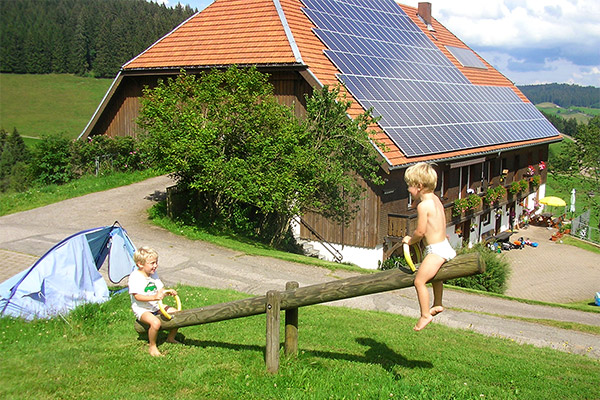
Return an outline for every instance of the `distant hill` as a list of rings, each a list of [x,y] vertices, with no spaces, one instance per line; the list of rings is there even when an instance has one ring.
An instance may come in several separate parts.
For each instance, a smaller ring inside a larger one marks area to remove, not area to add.
[[[577,107],[600,108],[600,88],[591,86],[584,86],[565,84],[551,83],[553,84],[524,85],[518,87],[532,103],[536,104],[545,103],[553,103],[563,108]]]

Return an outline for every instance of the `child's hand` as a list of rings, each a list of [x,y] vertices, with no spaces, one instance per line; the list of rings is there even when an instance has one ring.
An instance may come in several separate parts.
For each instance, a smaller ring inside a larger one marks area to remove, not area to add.
[[[165,289],[159,289],[156,295],[156,300],[160,301],[161,300],[163,299],[166,294],[167,293],[163,290]]]
[[[165,296],[166,295],[177,296],[177,294],[178,294],[176,290],[172,289],[168,289],[164,291]]]
[[[402,241],[403,244],[409,244],[411,239],[411,236],[405,236]]]

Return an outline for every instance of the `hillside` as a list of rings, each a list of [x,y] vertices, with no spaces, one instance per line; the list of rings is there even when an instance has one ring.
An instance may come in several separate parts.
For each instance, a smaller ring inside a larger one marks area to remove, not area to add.
[[[43,135],[52,135],[63,134],[67,137],[73,139],[79,135],[89,121],[112,82],[110,79],[100,79],[81,77],[65,74],[34,75],[30,74],[0,74],[0,87],[2,88],[0,98],[0,126],[11,133],[15,127],[23,137],[39,137]]]
[[[584,87],[578,85],[551,83],[553,84],[526,85],[518,87],[532,103],[536,104],[545,103],[553,103],[563,108],[577,107],[600,108],[600,88],[591,86]]]
[[[546,114],[557,116],[566,120],[573,119],[579,124],[587,124],[591,118],[600,114],[600,109],[597,108],[581,107],[572,106],[567,108],[564,108],[556,104],[548,102],[535,104],[538,109]]]

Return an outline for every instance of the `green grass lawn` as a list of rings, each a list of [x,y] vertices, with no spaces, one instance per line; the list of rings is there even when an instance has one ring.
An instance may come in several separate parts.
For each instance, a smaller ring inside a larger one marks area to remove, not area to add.
[[[0,351],[2,355],[0,395],[2,399],[73,399],[77,398],[112,399],[328,399],[600,399],[600,362],[588,357],[520,344],[510,340],[488,337],[468,331],[453,329],[434,323],[420,333],[413,332],[414,319],[393,314],[326,306],[301,307],[299,314],[299,353],[297,358],[286,358],[282,355],[279,374],[267,374],[264,362],[265,316],[261,315],[205,325],[182,328],[178,335],[181,345],[164,343],[165,336],[161,335],[159,346],[165,357],[153,358],[147,354],[147,341],[135,333],[128,294],[122,292],[106,304],[83,306],[64,319],[43,320],[29,323],[7,318],[0,319]],[[183,286],[177,288],[185,308],[194,308],[249,297],[235,292]]]
[[[0,74],[0,127],[10,132],[16,127],[19,133],[25,137],[39,137],[45,134],[51,135],[64,134],[69,138],[76,138],[86,126],[112,82],[110,79],[103,79],[87,78],[64,74],[32,75],[10,74]]]

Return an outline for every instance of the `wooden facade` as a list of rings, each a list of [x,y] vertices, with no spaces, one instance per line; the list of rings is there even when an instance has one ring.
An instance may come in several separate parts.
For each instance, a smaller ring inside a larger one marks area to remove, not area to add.
[[[473,193],[483,198],[487,189],[500,185],[508,188],[511,183],[528,177],[527,170],[530,165],[535,166],[535,174],[540,176],[542,185],[546,180],[546,170],[539,170],[540,162],[547,160],[548,145],[542,145],[480,156],[453,162],[449,161],[437,163],[438,185],[436,192],[445,206],[447,227],[456,226],[462,229],[474,218],[480,218],[496,209],[507,208],[521,202],[533,192],[538,200],[537,187],[530,185],[528,189],[513,195],[508,194],[490,206],[482,201],[481,207],[456,217],[452,215],[453,202],[459,198],[464,198]],[[360,216],[347,226],[335,223],[313,214],[303,216],[310,226],[329,242],[337,244],[368,248],[374,248],[378,245],[390,248],[415,229],[417,216],[416,210],[409,202],[409,194],[404,179],[404,169],[398,169],[385,176],[387,183],[381,187],[371,187],[363,183],[366,193],[360,205]],[[318,240],[307,228],[301,227],[301,238],[309,240]],[[503,170],[508,170],[507,174],[503,175]]]
[[[87,135],[81,137],[100,135],[105,135],[110,137],[125,136],[137,137],[140,132],[136,122],[138,117],[141,104],[140,100],[145,87],[154,88],[160,80],[176,77],[175,73],[166,74],[138,75],[130,73],[126,73],[116,79],[114,92],[104,108],[97,116],[97,121]],[[299,117],[305,114],[306,110],[305,94],[312,95],[312,88],[297,71],[286,70],[282,71],[261,71],[269,74],[269,82],[273,85],[275,98],[282,104],[294,107],[295,114]]]

